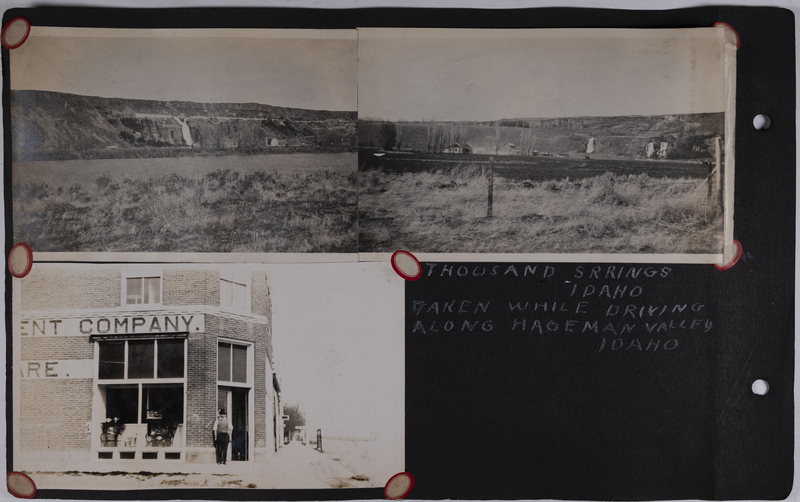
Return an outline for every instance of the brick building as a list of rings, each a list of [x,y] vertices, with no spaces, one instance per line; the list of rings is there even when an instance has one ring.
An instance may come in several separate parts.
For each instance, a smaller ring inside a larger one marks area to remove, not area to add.
[[[40,265],[36,265],[27,277],[14,280],[14,462],[15,468],[68,466],[70,470],[95,467],[101,462],[120,470],[188,462],[215,463],[212,429],[218,408],[226,408],[233,428],[228,460],[264,462],[282,445],[281,394],[272,348],[270,292],[266,272],[257,268],[195,265]]]

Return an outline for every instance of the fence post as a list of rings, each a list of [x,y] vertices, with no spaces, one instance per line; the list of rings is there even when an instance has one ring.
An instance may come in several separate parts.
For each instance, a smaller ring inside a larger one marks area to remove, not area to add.
[[[494,158],[493,155],[490,159],[490,166],[488,180],[488,200],[487,217],[490,218],[492,217],[493,201],[493,168]]]
[[[720,163],[721,159],[720,142],[720,137],[715,138],[715,157],[713,166],[710,162],[705,162],[707,169],[707,199],[710,200],[715,191],[719,194],[721,194],[720,182],[721,180],[721,168]],[[714,182],[715,175],[717,179],[717,183]]]
[[[322,440],[321,429],[317,429],[317,449],[319,452],[323,452],[322,445]]]

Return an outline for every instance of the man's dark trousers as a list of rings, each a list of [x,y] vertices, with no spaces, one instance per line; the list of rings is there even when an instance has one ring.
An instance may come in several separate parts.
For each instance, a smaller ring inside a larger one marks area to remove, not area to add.
[[[217,463],[226,463],[227,452],[229,441],[229,435],[226,433],[218,433],[217,436],[216,453],[217,459]]]

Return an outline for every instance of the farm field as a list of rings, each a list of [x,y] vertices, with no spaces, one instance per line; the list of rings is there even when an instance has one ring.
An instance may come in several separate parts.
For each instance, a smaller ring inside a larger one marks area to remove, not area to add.
[[[56,162],[16,165],[13,181],[13,240],[29,243],[34,251],[149,252],[355,252],[357,248],[356,174],[353,153],[338,164],[326,164],[322,153],[314,166],[306,155],[295,158],[296,165],[283,169],[280,165],[267,166],[253,156],[239,159],[235,169],[225,165],[237,163],[234,157],[196,158],[177,174],[173,159],[112,160],[92,161],[82,170]],[[31,167],[57,163],[47,171],[51,175],[32,174]],[[221,159],[222,168],[213,169],[211,161]],[[120,163],[120,169],[108,170],[109,164]],[[59,168],[72,175],[59,176]],[[280,156],[263,156],[275,162]]]
[[[462,162],[430,162],[427,171],[417,167],[423,163],[410,158],[404,169],[392,169],[391,161],[383,161],[382,169],[368,169],[363,163],[359,175],[359,251],[364,252],[392,252],[400,248],[415,252],[472,253],[715,253],[722,248],[723,225],[721,206],[715,197],[707,199],[706,166],[686,163],[684,173],[669,172],[666,164],[644,161],[631,161],[614,166],[603,163],[573,159],[547,159],[542,166],[500,163],[494,167],[493,215],[487,218],[488,180],[487,165],[468,162],[468,155]],[[637,167],[639,163],[653,165],[652,169]]]
[[[494,156],[494,172],[508,179],[518,180],[541,181],[566,178],[578,179],[596,176],[608,172],[621,175],[638,174],[645,173],[652,177],[681,178],[706,178],[708,170],[708,166],[698,161],[630,159],[622,158],[617,159],[570,157],[542,157]],[[427,172],[437,169],[453,170],[462,167],[482,163],[488,167],[490,155],[465,155],[422,153],[402,153],[390,152],[381,157],[375,157],[369,149],[362,149],[359,155],[359,165],[361,170],[371,170],[378,169],[390,173],[410,173]]]

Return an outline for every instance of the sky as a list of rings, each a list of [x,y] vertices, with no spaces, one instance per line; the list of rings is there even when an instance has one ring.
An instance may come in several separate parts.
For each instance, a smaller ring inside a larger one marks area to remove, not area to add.
[[[280,376],[284,403],[301,405],[310,433],[322,428],[324,437],[340,437],[378,440],[402,453],[405,422],[404,403],[405,382],[404,287],[403,281],[387,263],[358,263],[330,264],[294,264],[268,265],[267,269],[273,305],[273,342],[277,372]]]
[[[210,30],[101,30],[34,27],[27,42],[10,53],[12,89],[36,89],[109,97],[206,102],[252,102],[309,109],[358,110],[360,117],[394,120],[492,120],[506,118],[718,112],[724,110],[724,76],[719,29],[665,30],[434,30],[371,29],[353,30],[218,30],[210,36]]]
[[[491,120],[513,118],[668,114],[724,111],[724,71],[721,35],[723,28],[692,30],[395,30],[359,29],[359,118],[391,120]]]
[[[244,103],[249,102],[310,109],[355,111],[357,107],[357,46],[355,30],[218,30],[210,37],[210,30],[102,30],[33,27],[30,37],[21,47],[10,52],[11,89],[34,89],[96,96],[138,99]]]

